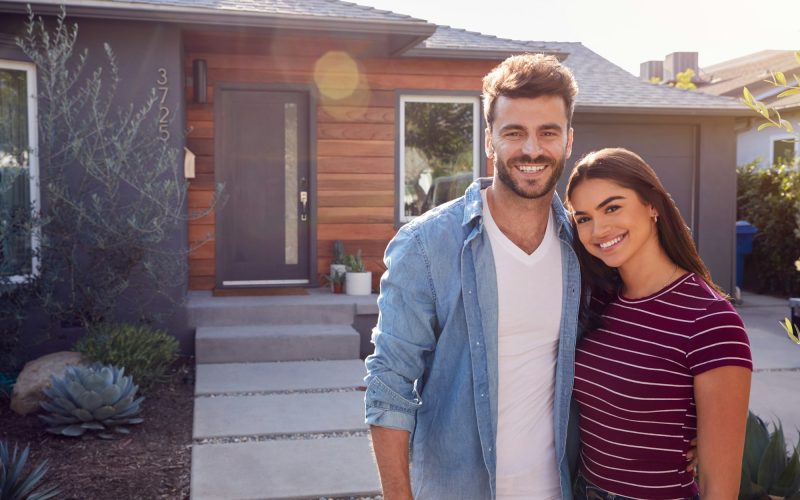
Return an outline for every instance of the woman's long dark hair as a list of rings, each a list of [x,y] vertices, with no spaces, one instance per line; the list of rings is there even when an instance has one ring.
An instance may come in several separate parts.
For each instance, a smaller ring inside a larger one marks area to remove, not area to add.
[[[624,148],[606,148],[587,154],[575,164],[566,188],[566,205],[569,210],[573,211],[570,201],[574,189],[584,181],[592,179],[604,179],[636,192],[642,202],[653,206],[659,217],[656,225],[659,241],[669,258],[680,267],[696,274],[723,297],[727,296],[712,280],[709,272],[699,255],[690,231],[673,200],[665,189],[652,168],[638,155]],[[576,223],[573,218],[572,223],[576,235],[573,242],[581,267],[585,299],[588,291],[595,295],[606,296],[616,294],[622,284],[618,271],[605,265],[601,260],[591,255],[584,247],[577,237]],[[581,319],[585,326],[592,324],[586,298],[582,308]]]

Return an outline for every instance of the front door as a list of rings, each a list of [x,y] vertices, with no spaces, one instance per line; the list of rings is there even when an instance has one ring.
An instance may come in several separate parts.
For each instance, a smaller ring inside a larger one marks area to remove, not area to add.
[[[301,285],[310,284],[311,274],[310,262],[309,119],[309,97],[308,92],[229,87],[221,86],[215,94],[215,166],[217,181],[223,183],[225,202],[216,211],[216,284],[218,288]]]

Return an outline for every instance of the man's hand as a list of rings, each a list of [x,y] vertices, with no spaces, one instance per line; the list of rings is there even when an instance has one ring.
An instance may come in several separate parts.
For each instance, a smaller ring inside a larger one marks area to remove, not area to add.
[[[686,456],[688,464],[685,470],[691,474],[693,479],[696,479],[697,475],[697,467],[698,463],[697,454],[697,438],[693,438],[690,443],[692,447],[687,453]]]
[[[411,491],[409,467],[409,439],[411,434],[407,431],[383,427],[374,425],[370,427],[373,449],[379,471],[382,491],[385,500],[413,500]]]

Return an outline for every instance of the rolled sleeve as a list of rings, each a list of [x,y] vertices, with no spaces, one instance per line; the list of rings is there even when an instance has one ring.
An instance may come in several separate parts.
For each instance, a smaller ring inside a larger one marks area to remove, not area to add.
[[[367,375],[365,379],[367,386],[365,397],[365,415],[367,424],[413,431],[416,423],[416,413],[423,403],[415,388],[415,382],[424,375],[426,357],[432,352],[436,344],[435,295],[433,291],[429,262],[418,234],[407,226],[398,232],[387,248],[384,262],[387,269],[381,279],[380,294],[378,299],[379,313],[378,322],[373,332],[374,353],[366,359]]]

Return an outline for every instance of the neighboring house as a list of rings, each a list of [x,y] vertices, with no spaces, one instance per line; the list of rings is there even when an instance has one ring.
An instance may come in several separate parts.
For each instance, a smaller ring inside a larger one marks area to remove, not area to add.
[[[108,42],[117,54],[123,80],[120,100],[143,97],[153,86],[166,95],[163,105],[174,120],[167,125],[170,143],[196,154],[196,177],[191,180],[189,209],[209,206],[215,182],[224,182],[228,201],[215,215],[188,224],[181,239],[187,245],[214,232],[216,240],[198,249],[189,259],[191,290],[249,286],[315,286],[329,265],[333,240],[342,240],[349,253],[362,248],[370,270],[380,274],[382,253],[400,225],[463,185],[464,177],[492,175],[483,150],[485,128],[479,98],[483,76],[503,58],[526,51],[554,54],[575,72],[580,88],[574,120],[575,142],[572,160],[604,146],[625,146],[639,153],[655,167],[691,227],[715,279],[726,289],[733,290],[735,189],[735,120],[750,113],[735,100],[646,84],[578,43],[514,41],[432,24],[415,18],[335,0],[133,0],[66,0],[68,19],[80,25],[79,44],[89,48],[96,62],[102,57],[102,42]],[[25,20],[25,1],[0,1],[0,34],[18,35]],[[35,82],[36,69],[8,44],[0,47],[0,71],[21,71],[29,86]],[[38,14],[54,15],[63,0],[30,2]],[[427,126],[433,116],[446,126]]]
[[[699,87],[699,91],[709,94],[741,98],[744,87],[747,87],[754,97],[772,109],[778,110],[782,117],[796,125],[800,121],[800,94],[781,98],[776,97],[785,89],[770,85],[771,72],[779,71],[784,72],[790,84],[799,84],[791,75],[800,75],[800,64],[794,56],[794,51],[766,50],[701,69],[701,78],[708,83]],[[791,140],[797,138],[781,129],[770,127],[758,132],[757,127],[764,121],[753,113],[748,117],[737,120],[737,166],[757,161],[763,166],[794,160],[800,155],[800,146]]]

